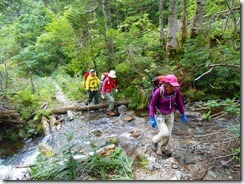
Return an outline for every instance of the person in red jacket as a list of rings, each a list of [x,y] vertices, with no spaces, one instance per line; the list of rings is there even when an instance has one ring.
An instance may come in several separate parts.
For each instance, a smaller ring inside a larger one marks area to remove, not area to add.
[[[104,100],[106,98],[109,102],[109,106],[106,112],[105,113],[105,114],[110,115],[115,115],[115,113],[113,111],[115,103],[115,99],[113,94],[113,90],[114,88],[116,93],[118,90],[116,84],[115,77],[116,79],[116,72],[113,70],[111,70],[108,74],[108,75],[104,81],[102,87],[101,95]]]

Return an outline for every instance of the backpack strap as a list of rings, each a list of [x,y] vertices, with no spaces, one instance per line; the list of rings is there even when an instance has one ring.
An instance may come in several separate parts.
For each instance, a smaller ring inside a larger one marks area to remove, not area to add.
[[[165,93],[164,89],[164,85],[163,84],[159,87],[160,89],[160,96],[163,97],[164,97],[164,91]]]
[[[163,84],[159,87],[160,89],[160,97],[163,98],[168,98],[170,102],[169,106],[170,104],[170,110],[172,108],[171,99],[174,97],[176,97],[176,91],[174,91],[174,94],[170,95],[165,95],[164,85]]]

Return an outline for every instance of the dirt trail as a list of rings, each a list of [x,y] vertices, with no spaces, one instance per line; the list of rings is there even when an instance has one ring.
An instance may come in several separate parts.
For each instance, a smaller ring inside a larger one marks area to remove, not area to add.
[[[57,91],[56,95],[56,99],[58,103],[62,106],[69,106],[73,104],[73,102],[66,97],[63,92],[61,88],[57,83],[56,86],[55,85]]]

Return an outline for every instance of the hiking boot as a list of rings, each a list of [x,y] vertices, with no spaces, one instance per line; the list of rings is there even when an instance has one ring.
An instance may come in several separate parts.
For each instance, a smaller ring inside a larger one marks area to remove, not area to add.
[[[164,156],[168,158],[172,156],[172,152],[169,150],[161,150],[161,151]]]
[[[89,103],[90,102],[86,102],[85,105],[87,106]]]
[[[111,115],[109,116],[115,115],[115,113],[111,111],[106,111],[105,114],[107,115]]]
[[[153,141],[151,147],[154,152],[156,152],[158,147],[158,143],[153,143]]]

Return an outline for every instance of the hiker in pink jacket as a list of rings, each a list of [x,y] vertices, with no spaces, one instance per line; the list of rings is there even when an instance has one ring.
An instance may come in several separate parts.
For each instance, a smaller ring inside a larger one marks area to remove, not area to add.
[[[152,150],[156,152],[157,152],[158,148],[158,144],[161,140],[162,142],[162,152],[161,154],[165,151],[169,143],[173,127],[174,119],[174,112],[176,109],[176,105],[178,110],[182,115],[182,119],[184,123],[185,123],[189,122],[185,114],[185,110],[181,94],[179,89],[180,85],[177,78],[173,75],[167,75],[164,79],[164,83],[157,89],[155,91],[151,100],[150,107],[150,124],[153,128],[157,126],[159,130],[159,133],[153,137],[152,142]],[[160,114],[155,117],[156,113],[156,107],[160,113]]]

